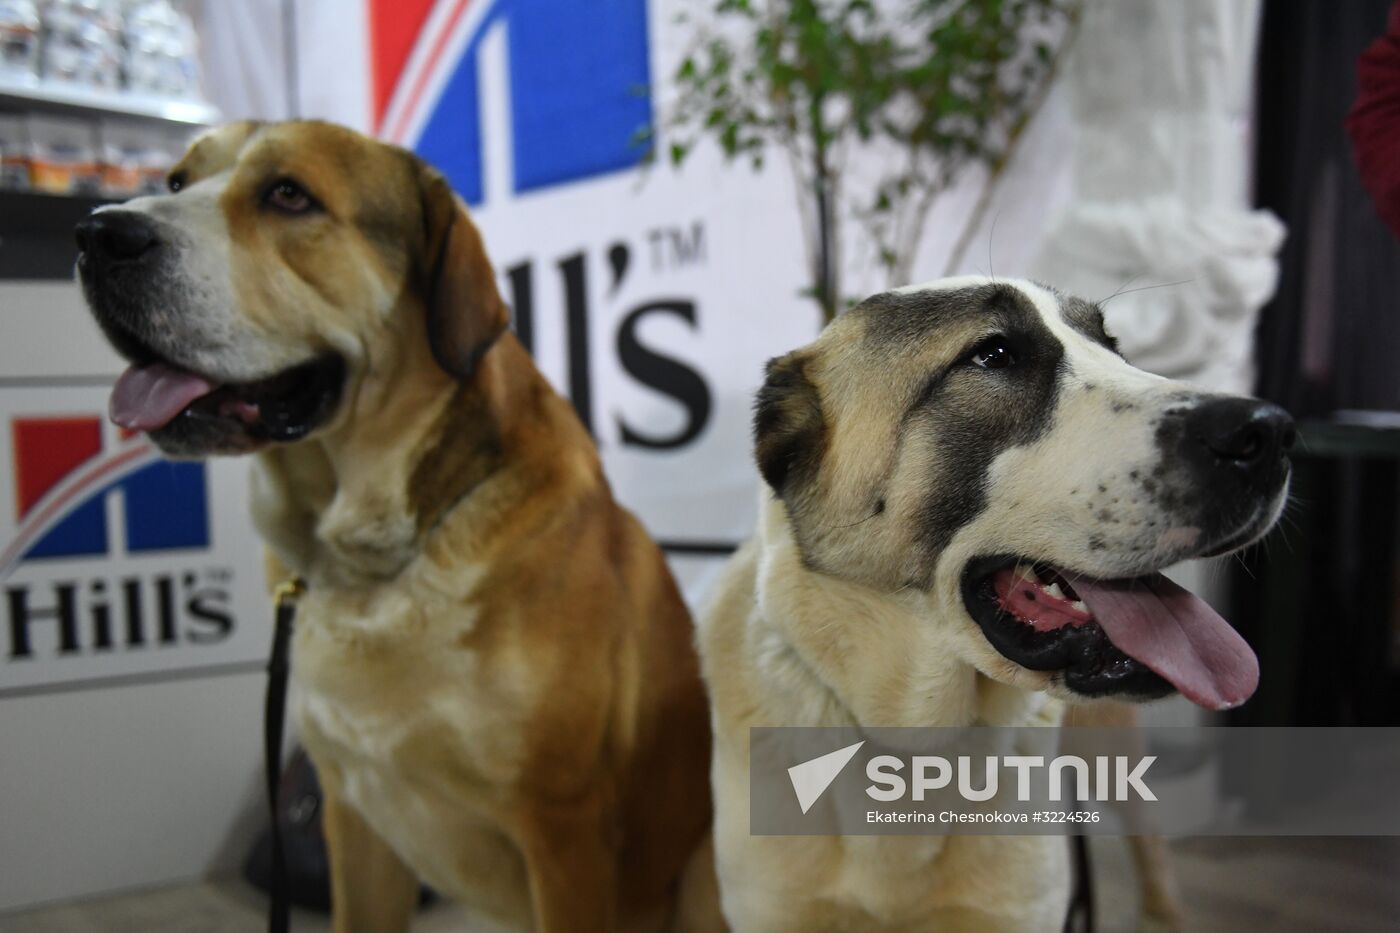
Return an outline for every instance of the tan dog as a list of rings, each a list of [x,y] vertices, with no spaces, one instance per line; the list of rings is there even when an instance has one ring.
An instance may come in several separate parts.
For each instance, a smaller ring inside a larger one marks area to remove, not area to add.
[[[756,461],[766,482],[756,537],[734,558],[701,621],[701,652],[715,720],[715,844],[725,917],[740,932],[1059,930],[1070,893],[1066,840],[1049,836],[753,836],[749,828],[749,728],[757,726],[886,726],[1059,725],[1067,702],[1110,696],[1140,701],[1175,689],[1211,709],[1242,703],[1257,685],[1258,665],[1245,642],[1205,604],[1156,572],[1182,559],[1231,551],[1260,537],[1277,519],[1286,495],[1292,422],[1281,409],[1250,399],[1208,395],[1132,368],[1118,355],[1096,306],[1027,282],[964,277],[877,295],[834,322],[815,342],[771,363],[755,416]]]
[[[200,137],[170,175],[170,193],[99,210],[80,227],[80,273],[89,304],[114,346],[134,364],[113,390],[112,416],[178,457],[255,451],[255,522],[270,548],[275,578],[290,570],[307,579],[295,639],[296,722],[324,783],[336,930],[397,931],[408,926],[420,879],[508,930],[658,930],[674,925],[684,872],[709,824],[708,726],[688,615],[656,545],[612,497],[592,442],[568,404],[551,390],[514,337],[478,232],[443,178],[411,154],[321,123],[241,124]]]

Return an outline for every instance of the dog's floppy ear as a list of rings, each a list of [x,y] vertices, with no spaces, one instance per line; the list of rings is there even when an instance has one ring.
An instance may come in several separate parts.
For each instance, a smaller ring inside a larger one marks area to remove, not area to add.
[[[433,168],[420,165],[420,182],[425,240],[423,286],[428,341],[434,358],[445,371],[461,379],[468,379],[492,344],[508,328],[509,312],[497,288],[495,272],[487,256],[479,232],[445,178]]]
[[[825,422],[817,389],[805,374],[807,359],[795,352],[769,362],[766,369],[766,379],[757,396],[754,421],[755,451],[760,473],[778,496],[786,501],[791,494],[814,477],[820,465],[825,445]]]

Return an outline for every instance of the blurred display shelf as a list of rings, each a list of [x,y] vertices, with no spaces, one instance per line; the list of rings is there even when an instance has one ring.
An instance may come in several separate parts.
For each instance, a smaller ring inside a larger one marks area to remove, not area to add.
[[[216,123],[221,115],[215,107],[201,102],[177,100],[122,92],[99,92],[81,86],[35,80],[24,81],[11,78],[0,78],[0,110],[57,113],[96,117],[113,115],[180,126],[198,127]]]
[[[112,202],[109,198],[75,195],[59,195],[31,192],[0,191],[0,280],[69,280],[73,278],[77,249],[74,234],[74,226],[96,207]]]
[[[1369,458],[1400,459],[1400,412],[1343,410],[1334,413],[1327,419],[1303,420],[1298,426],[1299,440],[1289,455],[1293,458]]]
[[[1231,604],[1227,617],[1254,647],[1262,674],[1258,691],[1248,703],[1230,713],[1231,723],[1245,725],[1394,725],[1400,712],[1400,525],[1400,412],[1345,410],[1298,422],[1298,440],[1289,455],[1293,465],[1288,504],[1282,522],[1261,545],[1244,550],[1229,561]]]

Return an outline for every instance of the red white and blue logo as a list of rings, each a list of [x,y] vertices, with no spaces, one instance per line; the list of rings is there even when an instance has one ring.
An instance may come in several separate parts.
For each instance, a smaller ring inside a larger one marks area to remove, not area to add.
[[[127,436],[105,450],[103,426],[98,414],[92,416],[16,417],[10,423],[17,530],[0,555],[0,580],[6,579],[20,562],[51,558],[105,557],[118,545],[127,553],[174,551],[208,547],[210,540],[206,470],[202,464],[166,462],[142,435]],[[110,527],[108,498],[121,496],[120,528]]]
[[[369,0],[373,111],[378,136],[413,149],[441,170],[469,204],[480,204],[485,196],[483,129],[488,102],[482,90],[505,88],[502,108],[508,128],[492,125],[502,138],[492,140],[492,151],[509,164],[512,192],[523,193],[633,167],[643,158],[635,134],[650,121],[647,0]],[[494,71],[483,80],[483,46],[494,36],[504,53],[493,58]]]
[[[98,413],[106,387],[52,377],[43,388],[24,385],[0,387],[0,496],[0,547],[0,698],[85,684],[138,682],[147,676],[184,677],[213,668],[244,670],[265,652],[264,632],[237,623],[262,605],[257,541],[246,519],[245,477],[231,465],[167,461],[144,435],[124,434]]]

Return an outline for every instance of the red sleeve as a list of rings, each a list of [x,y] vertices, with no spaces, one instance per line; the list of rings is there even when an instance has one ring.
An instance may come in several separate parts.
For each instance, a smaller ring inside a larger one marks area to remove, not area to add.
[[[1400,0],[1396,0],[1389,13],[1386,33],[1371,44],[1358,60],[1358,96],[1346,120],[1361,178],[1375,201],[1379,215],[1400,238]]]

